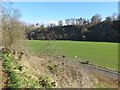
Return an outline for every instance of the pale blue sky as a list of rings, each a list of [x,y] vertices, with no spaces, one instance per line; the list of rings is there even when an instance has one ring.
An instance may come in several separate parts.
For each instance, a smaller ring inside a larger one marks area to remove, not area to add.
[[[90,19],[93,15],[97,14],[97,13],[101,15],[103,19],[108,16],[113,14],[114,13],[118,13],[118,3],[116,2],[73,2],[75,3],[71,2],[14,2],[12,6],[13,7],[17,8],[21,11],[22,15],[21,20],[29,23],[37,23],[35,22],[41,23],[54,22],[52,21],[64,20],[68,18],[78,18],[82,17],[88,19]]]

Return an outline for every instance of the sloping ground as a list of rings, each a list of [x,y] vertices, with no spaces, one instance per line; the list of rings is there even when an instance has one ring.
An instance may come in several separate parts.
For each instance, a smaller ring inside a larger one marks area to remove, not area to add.
[[[97,88],[105,88],[109,87],[113,88],[117,88],[118,86],[116,82],[116,80],[103,76],[102,76],[98,73],[96,73],[89,70],[91,69],[87,69],[82,65],[78,62],[70,60],[65,57],[58,56],[60,57],[52,56],[38,56],[29,54],[29,55],[22,52],[17,52],[19,51],[12,52],[15,50],[7,50],[7,54],[6,51],[3,55],[2,61],[3,63],[3,70],[2,75],[3,73],[2,82],[2,87],[4,88],[8,87],[6,88],[54,88],[52,87],[59,88],[93,88],[97,86]]]
[[[74,63],[70,61],[59,58],[47,57],[45,55],[44,59],[43,57],[41,58],[33,56],[29,59],[29,61],[31,65],[32,66],[36,69],[34,70],[40,73],[38,74],[41,74],[49,76],[52,81],[55,82],[57,88],[65,88],[67,87],[72,88],[70,87],[74,88],[79,87],[84,88],[88,88],[93,87],[93,84],[97,82],[95,82],[96,80],[92,77],[93,76],[89,74],[91,73],[89,73],[81,67],[80,66],[78,63]]]
[[[28,61],[22,60],[23,59],[19,56],[21,56],[19,52],[16,52],[16,54],[6,53],[5,52],[2,56],[2,61],[3,67],[1,68],[5,71],[1,74],[3,75],[2,78],[2,88],[43,88],[41,87],[45,88],[49,88],[53,87],[52,83],[54,83],[50,81],[49,78],[41,75],[38,76],[36,73],[38,73],[33,69],[35,68],[31,67]],[[4,77],[5,73],[8,76]]]
[[[47,56],[37,57],[33,56],[33,58],[32,56],[30,60],[31,66],[32,66],[36,69],[35,70],[43,74],[44,75],[46,75],[50,77],[53,81],[51,82],[56,82],[56,87],[65,88],[67,87],[72,88],[80,87],[81,88],[95,88],[93,87],[98,88],[118,88],[119,84],[118,80],[105,76],[101,73],[96,72],[96,70],[94,71],[90,70],[92,69],[87,68],[83,65],[82,65],[78,62],[77,62],[70,60],[66,59],[68,58],[58,57],[53,57]]]
[[[94,87],[93,85],[98,81],[89,74],[91,73],[89,73],[77,63],[69,61],[70,60],[65,60],[59,57],[46,57],[48,56],[43,57],[39,57],[32,55],[34,56],[29,55],[29,56],[23,53],[24,54],[20,54],[20,52],[16,52],[14,55],[13,52],[9,52],[9,54],[5,54],[4,57],[4,67],[10,78],[9,87],[22,88],[26,88],[24,87],[30,88],[28,87],[38,88],[43,87],[48,88],[52,87],[61,88],[68,88],[66,87],[72,88],[70,87],[79,88],[77,87],[83,88],[87,88]]]

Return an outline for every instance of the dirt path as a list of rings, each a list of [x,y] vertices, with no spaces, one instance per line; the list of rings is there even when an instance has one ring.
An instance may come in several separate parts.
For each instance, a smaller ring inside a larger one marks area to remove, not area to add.
[[[120,75],[120,74],[114,71],[99,67],[93,65],[85,64],[81,64],[82,66],[83,67],[88,70],[89,70],[90,73],[93,73],[91,74],[101,82],[105,84],[110,87],[114,88],[118,88],[119,85],[120,87],[120,77],[119,79]]]
[[[82,66],[90,71],[92,71],[98,73],[102,75],[116,80],[120,80],[120,73],[117,72],[112,70],[107,69],[100,67],[94,66],[96,65],[85,64],[81,64]]]

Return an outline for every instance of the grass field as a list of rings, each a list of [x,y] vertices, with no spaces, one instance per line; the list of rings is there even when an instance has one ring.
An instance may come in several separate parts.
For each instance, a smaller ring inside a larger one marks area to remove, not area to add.
[[[56,53],[66,55],[68,55],[66,56],[73,59],[76,56],[81,59],[84,60],[89,60],[90,62],[90,63],[102,66],[102,67],[106,67],[112,69],[118,70],[118,44],[116,43],[99,42],[87,42],[71,41],[50,41],[52,42],[46,41],[41,41],[33,40],[35,41],[30,40],[32,41],[27,41],[27,45],[32,51],[37,53],[41,53],[45,52],[46,48],[50,49],[49,50],[50,52],[48,53]],[[50,50],[51,49],[54,48],[55,50],[55,51]]]

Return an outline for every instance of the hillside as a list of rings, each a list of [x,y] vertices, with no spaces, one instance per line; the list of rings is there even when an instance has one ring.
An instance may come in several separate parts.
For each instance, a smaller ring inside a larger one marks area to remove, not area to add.
[[[19,52],[15,50],[15,53],[14,50],[7,49],[3,48],[5,49],[2,49],[3,54],[2,55],[2,60],[1,58],[3,68],[2,69],[2,88],[117,88],[119,83],[118,80],[112,78],[106,77],[103,75],[94,71],[92,71],[83,65],[78,62],[74,61],[71,60],[66,58],[60,57],[54,56],[56,57],[45,55],[40,55],[38,56],[30,54],[23,52]],[[111,82],[108,82],[109,81]]]
[[[95,87],[94,84],[98,84],[97,79],[96,79],[86,70],[78,63],[76,62],[71,62],[71,61],[60,58],[44,56],[39,57],[34,55],[29,55],[22,52],[18,52],[13,50],[7,49],[2,49],[3,55],[2,61],[3,67],[3,73],[5,73],[2,80],[3,81],[2,88],[54,88],[52,87],[61,88],[86,88]]]
[[[26,37],[30,40],[32,39],[33,40],[46,40],[50,39],[55,40],[67,40],[84,41],[91,41],[108,42],[119,42],[120,40],[119,41],[120,34],[120,30],[119,32],[120,28],[118,27],[120,24],[120,19],[119,21],[115,21],[109,22],[104,21],[100,23],[93,25],[80,26],[75,25],[61,26],[50,27],[42,30],[38,28],[35,30],[30,31],[26,33]]]

